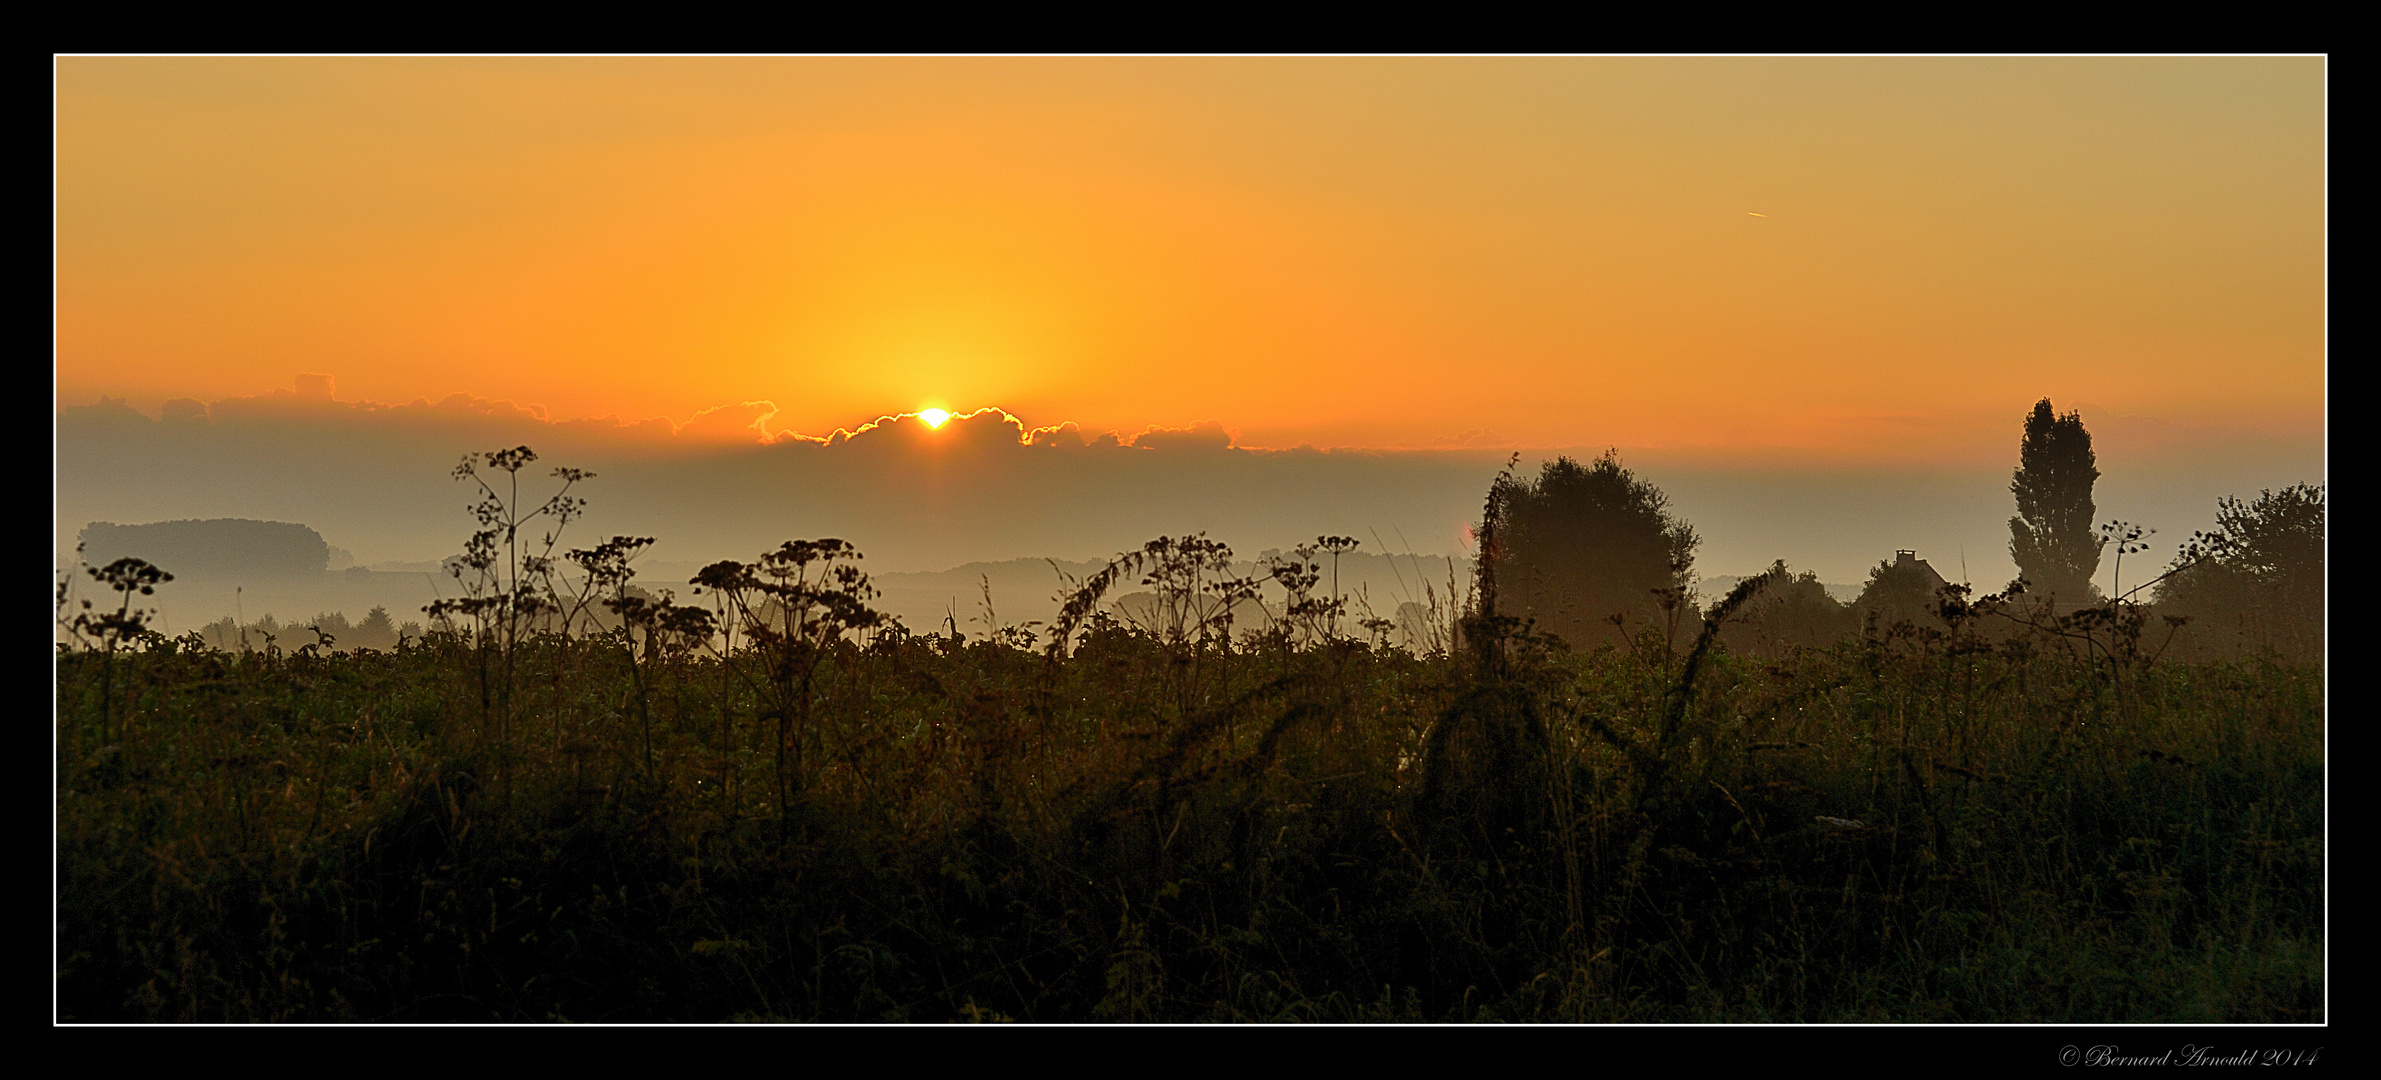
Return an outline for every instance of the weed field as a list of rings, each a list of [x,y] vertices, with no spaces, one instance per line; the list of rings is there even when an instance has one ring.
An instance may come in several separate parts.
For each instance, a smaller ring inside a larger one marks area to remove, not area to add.
[[[61,1019],[192,1021],[2323,1021],[2324,694],[2320,667],[2261,660],[2158,661],[2125,611],[2052,618],[1946,596],[1947,631],[1887,626],[1769,660],[1735,653],[1695,623],[1587,654],[1475,611],[1442,647],[1420,652],[1352,639],[1297,607],[1257,625],[1214,626],[1188,583],[1152,577],[1188,604],[1170,631],[1124,625],[1081,603],[1045,645],[1024,630],[987,641],[911,634],[820,598],[864,595],[864,580],[772,594],[751,567],[712,578],[723,626],[628,606],[612,626],[459,620],[390,651],[218,651],[194,636],[61,649],[57,661],[57,985]]]

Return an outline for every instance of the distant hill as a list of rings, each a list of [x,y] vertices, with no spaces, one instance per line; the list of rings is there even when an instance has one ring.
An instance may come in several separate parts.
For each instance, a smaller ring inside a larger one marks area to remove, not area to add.
[[[94,521],[79,534],[85,562],[98,567],[123,557],[138,557],[177,575],[214,577],[235,576],[277,577],[322,573],[328,569],[332,550],[320,533],[302,524],[241,519],[206,519],[130,525]]]

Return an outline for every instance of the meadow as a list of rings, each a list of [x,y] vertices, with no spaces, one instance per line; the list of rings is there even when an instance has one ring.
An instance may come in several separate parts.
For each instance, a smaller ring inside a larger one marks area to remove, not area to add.
[[[499,502],[496,540],[471,549],[488,583],[391,649],[231,648],[96,617],[56,653],[57,1009],[63,1021],[2311,1022],[2324,1013],[2324,692],[2322,666],[2273,654],[2174,660],[2160,646],[2174,630],[2128,602],[2067,611],[1947,588],[1926,622],[1872,620],[1826,645],[1733,649],[1727,633],[1772,578],[1625,631],[1626,645],[1577,650],[1473,596],[1441,605],[1420,648],[1400,647],[1317,589],[1330,545],[1302,547],[1264,582],[1230,577],[1231,552],[1203,539],[1160,539],[1074,584],[1058,622],[971,636],[920,634],[874,616],[857,552],[834,541],[791,543],[753,563],[721,563],[669,594],[632,589],[632,537],[545,563],[508,546],[525,517]],[[1142,617],[1124,622],[1103,599],[1145,588]]]

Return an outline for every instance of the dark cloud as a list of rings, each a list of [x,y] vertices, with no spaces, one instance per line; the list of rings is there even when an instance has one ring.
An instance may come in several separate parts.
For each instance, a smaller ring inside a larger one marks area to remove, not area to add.
[[[1208,420],[1183,428],[1150,427],[1133,438],[1132,446],[1141,448],[1194,451],[1220,451],[1230,448],[1232,439],[1219,421]]]
[[[570,533],[580,541],[617,532],[661,537],[658,557],[692,560],[748,556],[790,537],[836,536],[853,541],[885,570],[939,570],[970,561],[1031,557],[1091,558],[1138,545],[1152,536],[1206,531],[1248,550],[1286,546],[1319,534],[1402,533],[1424,552],[1450,551],[1500,462],[1494,453],[1264,451],[1235,448],[1219,423],[1143,431],[1128,440],[1066,424],[1037,428],[996,409],[953,418],[937,431],[910,417],[888,417],[819,438],[765,432],[774,405],[758,401],[713,410],[684,425],[604,419],[551,422],[531,407],[461,395],[394,406],[279,392],[207,403],[177,403],[165,419],[152,419],[115,400],[64,409],[59,420],[60,537],[94,520],[125,522],[231,517],[304,523],[364,561],[433,559],[457,549],[472,525],[463,512],[471,494],[449,476],[465,453],[528,444],[541,455],[526,490],[546,491],[546,470],[564,464],[598,474],[578,491],[590,500],[590,515]]]

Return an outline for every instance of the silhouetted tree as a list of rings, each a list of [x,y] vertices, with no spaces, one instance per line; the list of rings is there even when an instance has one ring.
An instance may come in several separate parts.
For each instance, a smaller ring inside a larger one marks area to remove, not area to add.
[[[1588,466],[1563,456],[1545,464],[1534,480],[1524,481],[1507,472],[1494,483],[1482,526],[1482,593],[1494,606],[1488,614],[1534,621],[1537,629],[1561,635],[1575,650],[1628,642],[1628,625],[1660,621],[1680,608],[1699,540],[1692,527],[1669,514],[1665,495],[1621,466],[1616,451],[1609,450]]]
[[[2011,485],[2019,513],[2010,519],[2012,556],[2028,592],[2051,595],[2073,604],[2095,600],[2097,592],[2091,581],[2100,560],[2103,539],[2094,530],[2093,485],[2099,475],[2090,437],[2076,412],[2056,414],[2048,397],[2039,401],[2025,422],[2020,461]]]
[[[376,605],[368,613],[364,620],[354,627],[353,643],[355,647],[385,650],[395,648],[399,639],[399,630],[385,606]]]
[[[1731,650],[1766,657],[1780,657],[1802,647],[1825,648],[1858,629],[1858,617],[1852,609],[1832,598],[1814,572],[1805,571],[1796,576],[1780,559],[1763,575],[1770,580],[1740,608],[1719,634]]]
[[[1862,620],[1873,619],[1880,629],[1904,622],[1923,627],[1942,628],[1944,624],[1936,611],[1939,591],[1946,582],[1925,560],[1916,559],[1913,552],[1901,552],[1895,561],[1878,563],[1871,571],[1864,589],[1851,606]]]
[[[2323,639],[2326,496],[2322,485],[2300,484],[2278,492],[2266,490],[2252,504],[2228,497],[2220,500],[2215,531],[2196,534],[2183,546],[2167,576],[2157,584],[2156,604],[2162,614],[2188,617],[2195,623],[2190,636],[2202,650],[2224,653],[2269,646],[2291,660],[2320,657]]]

